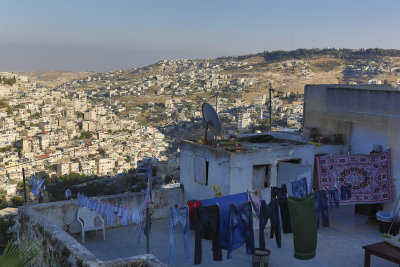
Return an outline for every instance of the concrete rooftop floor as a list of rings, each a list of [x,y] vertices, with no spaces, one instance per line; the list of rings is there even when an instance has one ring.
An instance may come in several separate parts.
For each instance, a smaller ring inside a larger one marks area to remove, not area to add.
[[[330,211],[330,227],[320,227],[318,234],[317,253],[314,259],[305,261],[294,258],[293,238],[292,234],[282,235],[282,248],[278,248],[274,239],[269,239],[269,229],[264,232],[266,239],[266,246],[271,252],[269,259],[269,266],[308,266],[349,266],[353,267],[364,266],[364,252],[362,246],[381,241],[381,234],[378,230],[378,224],[371,221],[366,225],[367,217],[359,214],[354,215],[354,206],[342,206],[337,210]],[[138,233],[134,231],[134,226],[124,227],[106,230],[106,241],[102,240],[101,232],[87,234],[84,246],[101,260],[108,260],[118,258],[135,256],[146,253],[146,240],[144,236],[141,245],[137,246],[137,237]],[[169,223],[168,219],[153,221],[150,237],[150,252],[163,262],[168,264],[168,243]],[[203,250],[202,264],[209,267],[216,266],[251,266],[251,255],[245,254],[245,245],[234,251],[230,260],[226,259],[226,251],[223,249],[223,261],[217,262],[212,261],[211,241],[202,239]],[[176,236],[176,263],[172,266],[192,266],[194,258],[194,232],[191,230],[190,243],[190,263],[185,263],[183,259],[183,237],[181,227],[177,227]],[[371,255],[371,267],[390,267],[399,265]],[[258,230],[255,230],[255,244],[258,248]],[[74,235],[77,241],[81,242],[80,235]]]

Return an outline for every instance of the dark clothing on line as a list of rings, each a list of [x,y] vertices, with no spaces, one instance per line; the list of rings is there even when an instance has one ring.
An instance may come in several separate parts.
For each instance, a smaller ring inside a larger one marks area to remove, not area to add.
[[[229,235],[228,231],[229,217],[229,207],[230,203],[237,205],[237,206],[247,201],[248,201],[248,196],[246,192],[242,193],[239,193],[205,200],[201,200],[201,206],[219,205],[220,223],[221,243],[221,247],[226,250],[228,250],[228,245]],[[234,250],[241,246],[245,243],[245,239],[240,235],[234,236],[232,248]],[[242,225],[238,226],[243,232]]]
[[[318,190],[314,192],[315,205],[316,217],[317,226],[319,229],[319,222],[320,220],[319,211],[321,211],[322,222],[322,226],[325,227],[329,227],[329,217],[327,200],[326,191],[324,190]]]
[[[293,231],[294,251],[295,249],[294,257],[298,259],[306,260],[314,258],[316,254],[317,240],[317,231],[316,218],[315,207],[314,194],[312,193],[304,198],[294,198],[289,196],[288,201],[292,222]]]
[[[341,186],[341,200],[347,200],[351,199],[351,190],[352,186],[351,185],[347,185],[345,186]]]
[[[267,205],[265,200],[261,201],[260,211],[260,215],[259,240],[260,249],[265,251],[265,242],[264,229],[269,219],[271,220],[270,238],[272,238],[275,233],[275,237],[278,248],[281,248],[281,234],[280,223],[278,215],[277,204],[275,199],[272,199],[270,203]]]
[[[286,184],[282,184],[281,188],[276,187],[272,187],[271,190],[271,199],[276,198],[279,205],[280,213],[282,224],[283,234],[292,233],[291,219],[289,211],[288,203],[287,196],[286,198],[287,193]],[[275,206],[278,211],[278,205],[275,205]]]
[[[222,261],[222,253],[220,231],[220,219],[219,208],[216,204],[211,206],[200,206],[196,207],[194,213],[195,235],[195,251],[194,264],[200,264],[202,256],[202,238],[212,240],[212,244],[213,256],[214,261]]]
[[[333,208],[333,202],[336,209],[339,208],[339,204],[338,189],[334,187],[329,189],[329,201],[331,211]]]

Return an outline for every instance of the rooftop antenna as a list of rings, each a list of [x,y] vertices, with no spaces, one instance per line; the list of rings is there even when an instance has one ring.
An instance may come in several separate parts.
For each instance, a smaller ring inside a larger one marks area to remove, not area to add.
[[[202,106],[202,111],[203,117],[206,122],[206,127],[204,139],[204,144],[208,144],[212,143],[208,140],[208,130],[209,130],[213,133],[214,137],[218,136],[220,135],[222,130],[220,118],[214,108],[208,103],[203,103]]]

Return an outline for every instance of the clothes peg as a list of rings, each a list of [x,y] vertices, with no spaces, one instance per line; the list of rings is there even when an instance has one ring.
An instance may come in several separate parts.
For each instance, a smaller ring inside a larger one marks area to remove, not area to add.
[[[218,202],[216,203],[219,208],[219,203]]]

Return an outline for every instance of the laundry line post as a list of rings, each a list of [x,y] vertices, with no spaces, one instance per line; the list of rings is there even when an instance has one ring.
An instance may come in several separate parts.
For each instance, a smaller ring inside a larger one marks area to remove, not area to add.
[[[146,253],[149,254],[149,233],[150,235],[149,230],[149,207],[150,206],[146,205]]]
[[[24,199],[25,203],[27,203],[26,187],[25,178],[25,173],[24,168],[22,168],[23,182]]]

